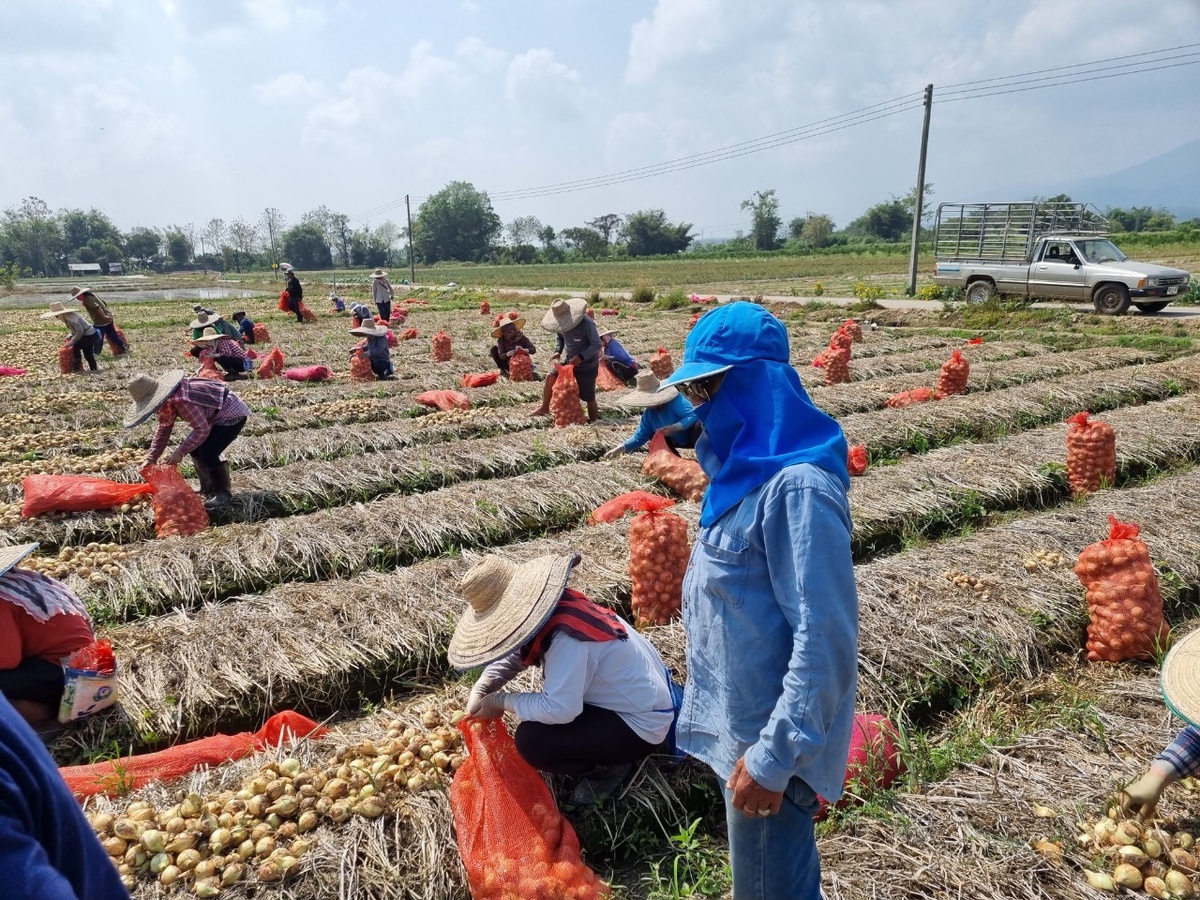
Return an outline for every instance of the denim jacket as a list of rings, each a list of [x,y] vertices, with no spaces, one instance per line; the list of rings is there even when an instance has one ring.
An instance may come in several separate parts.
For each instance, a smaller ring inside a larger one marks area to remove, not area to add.
[[[687,682],[678,731],[680,748],[710,765],[724,782],[743,753],[748,773],[764,788],[781,792],[794,776],[831,802],[842,793],[854,712],[857,672],[857,599],[850,545],[851,519],[845,489],[835,477],[808,462],[787,467],[698,534],[684,581],[684,619],[687,636]]]

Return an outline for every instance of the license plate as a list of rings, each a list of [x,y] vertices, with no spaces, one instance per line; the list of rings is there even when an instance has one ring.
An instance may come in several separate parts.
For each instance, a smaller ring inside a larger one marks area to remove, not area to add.
[[[1171,286],[1166,289],[1166,294],[1168,296],[1177,294],[1179,290],[1179,286]]]

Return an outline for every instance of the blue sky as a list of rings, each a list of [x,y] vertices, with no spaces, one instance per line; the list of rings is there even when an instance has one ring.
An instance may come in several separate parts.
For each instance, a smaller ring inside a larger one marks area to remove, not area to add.
[[[33,194],[57,207],[101,207],[123,228],[243,217],[254,221],[265,206],[278,206],[290,223],[320,203],[364,222],[403,221],[403,206],[365,216],[405,196],[424,197],[453,180],[466,180],[494,195],[649,166],[854,112],[938,86],[1121,57],[1200,41],[1199,0],[841,0],[438,0],[426,3],[337,0],[4,0],[0,7],[0,208]],[[927,177],[938,201],[1006,198],[1056,192],[1057,179],[1101,177],[1200,138],[1200,65],[934,105]],[[716,164],[595,189],[495,203],[503,221],[530,214],[561,230],[605,213],[661,208],[705,237],[727,237],[749,225],[738,204],[757,190],[776,189],[784,219],[810,212],[829,213],[840,228],[870,205],[910,190],[915,178],[922,112],[914,110]]]

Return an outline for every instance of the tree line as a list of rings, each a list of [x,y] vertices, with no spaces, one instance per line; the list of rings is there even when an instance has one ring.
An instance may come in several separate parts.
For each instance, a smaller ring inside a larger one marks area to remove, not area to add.
[[[783,223],[776,189],[757,191],[739,206],[749,217],[747,230],[728,240],[698,243],[691,223],[670,221],[662,209],[646,209],[627,214],[604,213],[578,225],[556,229],[533,216],[519,216],[505,224],[496,213],[487,194],[467,182],[453,182],[425,200],[412,222],[413,261],[425,265],[447,262],[522,264],[672,255],[689,250],[707,253],[806,252],[830,247],[908,242],[911,233],[916,191],[878,203],[839,230],[830,215],[811,212]],[[202,225],[137,226],[123,233],[102,210],[63,209],[54,213],[42,199],[30,196],[0,216],[0,270],[14,277],[67,275],[69,263],[122,264],[126,270],[168,271],[203,268],[227,271],[267,270],[285,261],[303,270],[408,266],[408,230],[390,221],[352,228],[349,217],[320,205],[289,226],[279,209],[267,207],[256,220],[215,218]],[[1111,208],[1105,212],[1114,232],[1168,231],[1181,224],[1165,208]],[[931,210],[929,184],[923,209]],[[1065,194],[1047,200],[1071,201]]]

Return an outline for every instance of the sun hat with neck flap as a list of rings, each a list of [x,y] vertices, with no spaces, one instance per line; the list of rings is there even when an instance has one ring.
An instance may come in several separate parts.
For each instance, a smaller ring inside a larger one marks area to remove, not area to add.
[[[545,314],[541,323],[543,329],[550,332],[559,333],[571,330],[580,324],[586,314],[588,304],[584,298],[570,298],[566,300],[561,299],[555,300]]]
[[[169,398],[171,394],[182,381],[186,374],[183,369],[169,370],[156,378],[146,374],[138,374],[126,385],[133,400],[127,410],[123,424],[125,428],[131,428],[145,421]]]
[[[490,553],[469,570],[460,581],[459,588],[468,604],[456,626],[447,653],[450,664],[460,670],[488,664],[504,657],[531,639],[551,616],[568,583],[571,570],[581,558],[577,555],[552,555],[539,557],[519,564]]]

